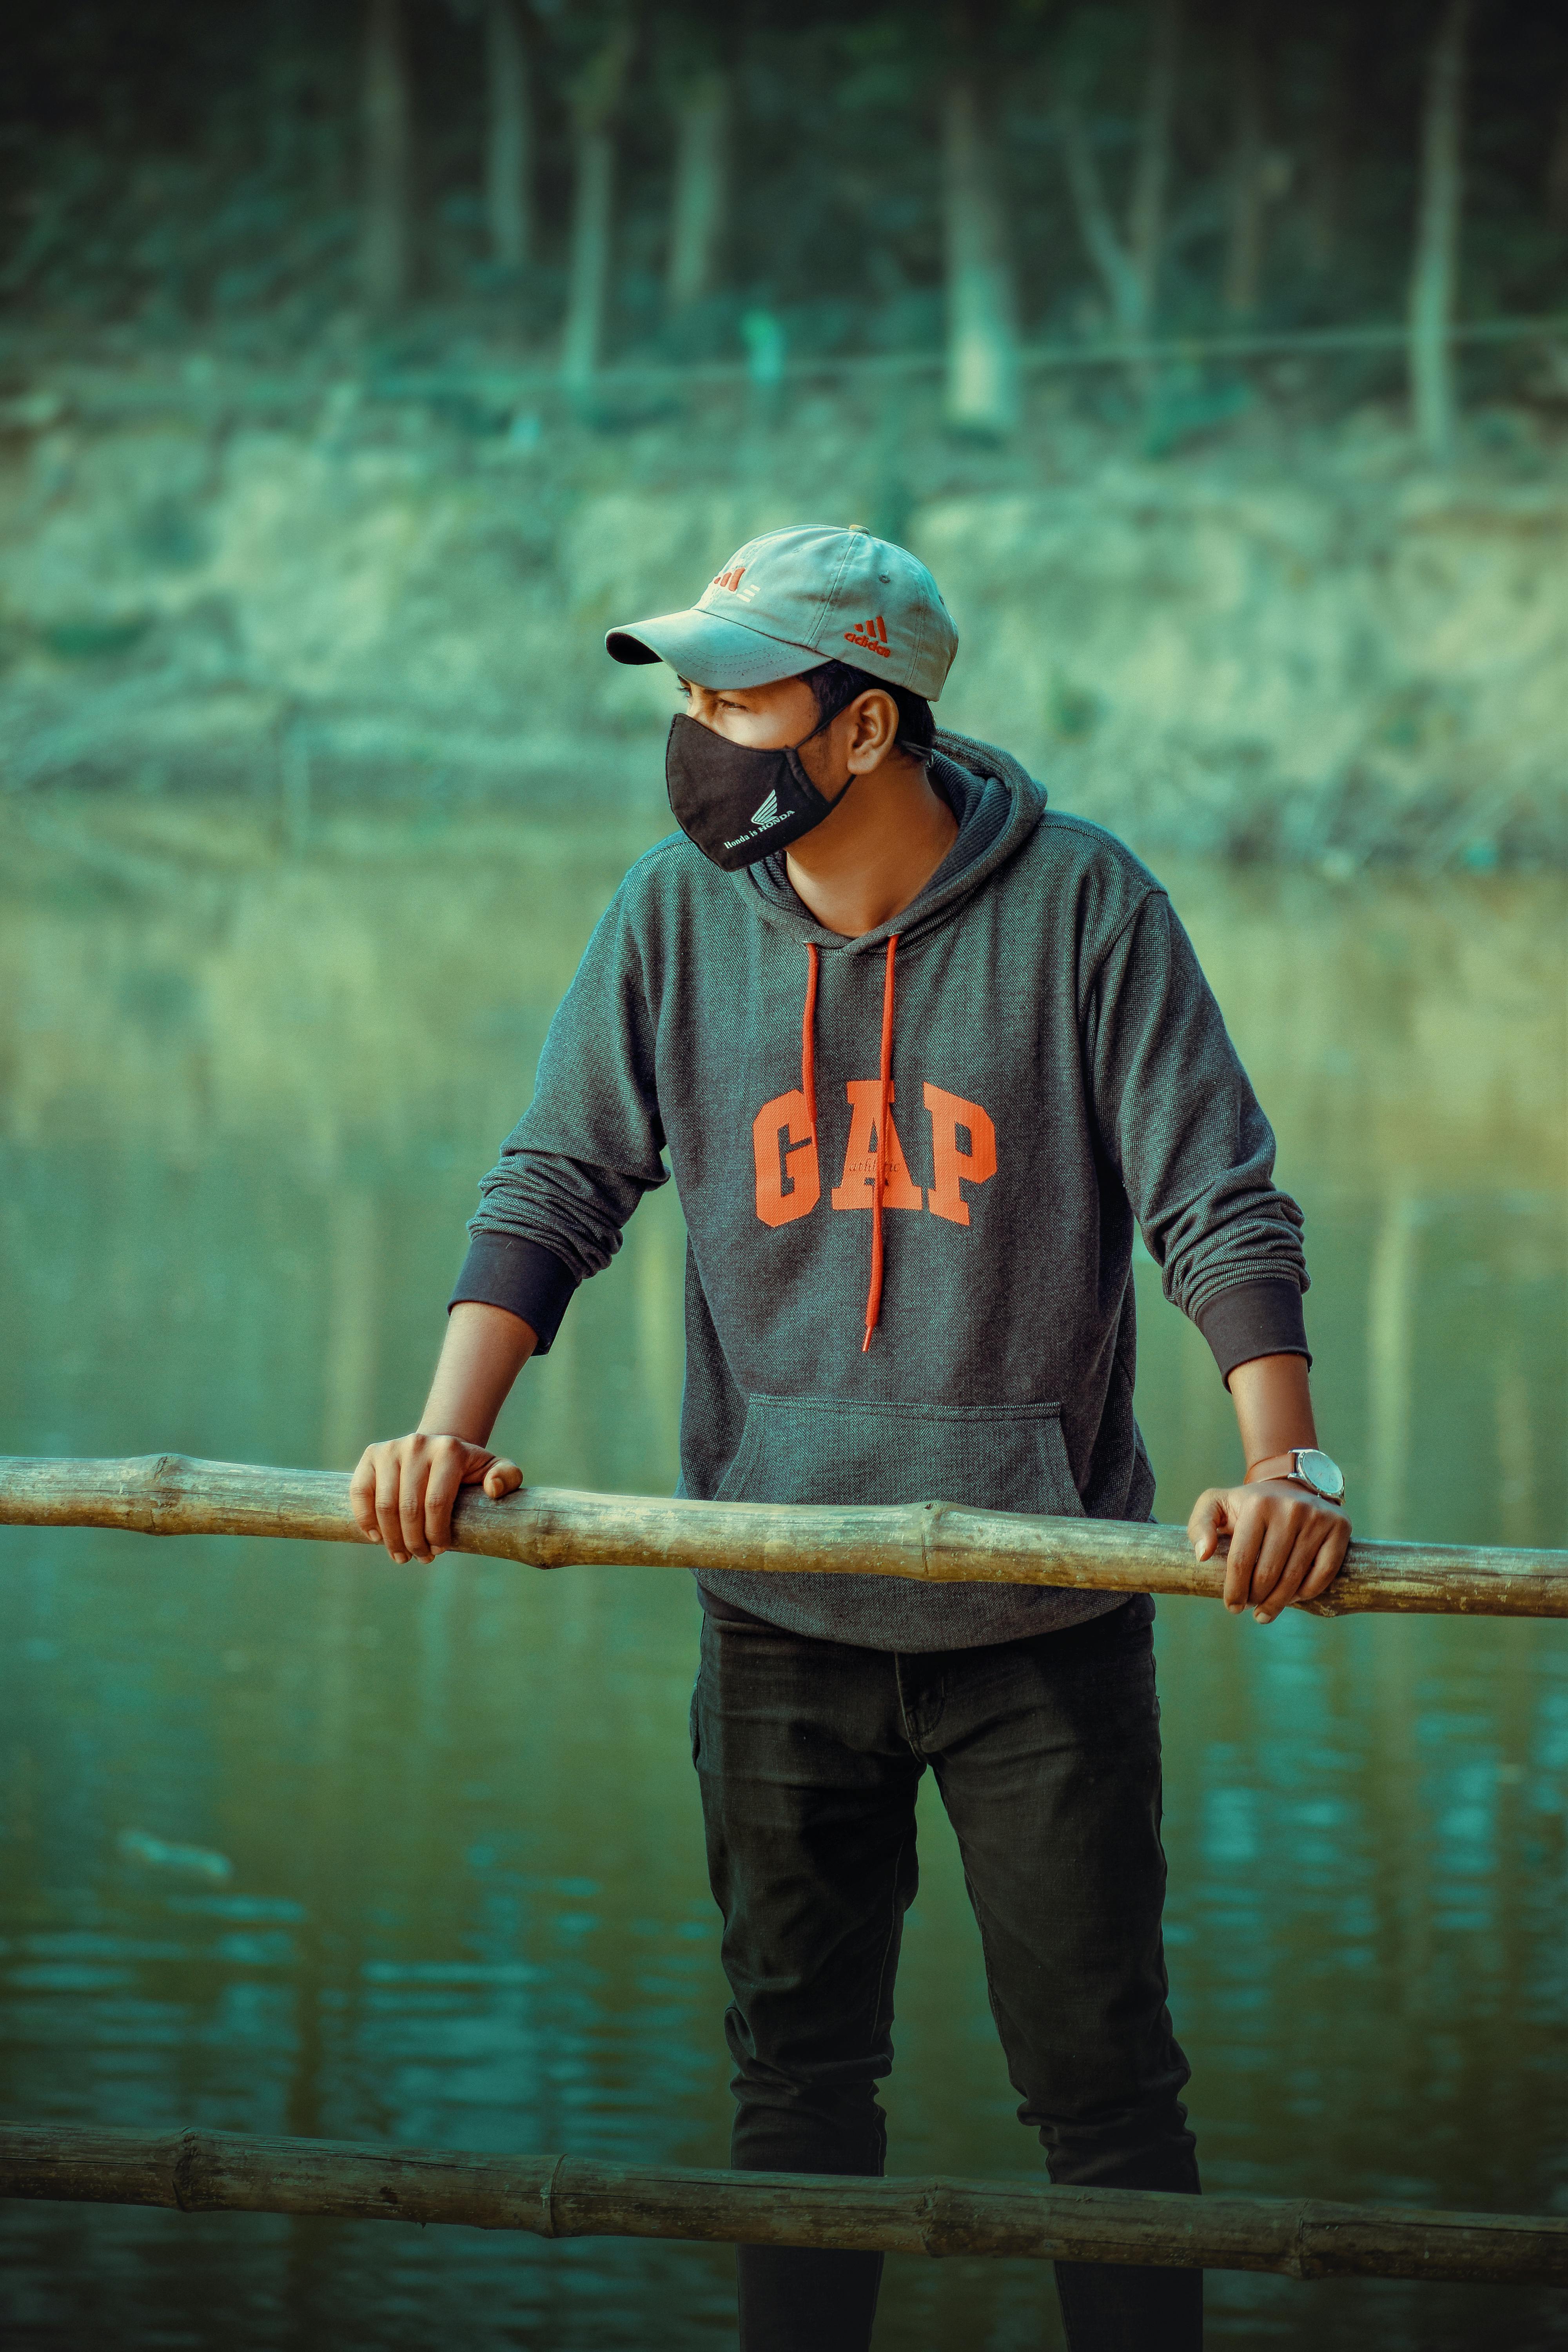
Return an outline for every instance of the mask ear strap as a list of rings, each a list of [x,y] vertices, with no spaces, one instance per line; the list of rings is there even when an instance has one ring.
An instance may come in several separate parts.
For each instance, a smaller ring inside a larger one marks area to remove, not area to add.
[[[786,755],[791,772],[797,782],[824,803],[824,816],[837,807],[856,780],[854,772],[850,772],[844,784],[831,799],[826,799],[805,770],[798,756],[800,746],[789,748]],[[808,736],[802,741],[808,741],[813,739]]]
[[[816,727],[795,746],[790,747],[789,755],[791,767],[798,781],[821,795],[819,787],[816,785],[798,758],[798,751],[830,726],[850,703],[845,703],[839,709],[821,714]],[[854,771],[849,772],[845,783],[832,798],[825,802],[825,813],[829,813],[838,805],[855,780]],[[851,702],[858,698],[850,697]]]

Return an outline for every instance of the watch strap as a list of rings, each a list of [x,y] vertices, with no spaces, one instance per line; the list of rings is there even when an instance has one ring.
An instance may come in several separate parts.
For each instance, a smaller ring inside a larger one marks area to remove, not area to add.
[[[1300,1456],[1304,1454],[1322,1451],[1315,1447],[1295,1447],[1279,1455],[1265,1456],[1247,1466],[1247,1478],[1250,1482],[1258,1477],[1299,1484],[1321,1499],[1342,1506],[1346,1491],[1342,1470],[1340,1489],[1337,1494],[1328,1492],[1315,1483],[1300,1467]],[[1283,1467],[1276,1468],[1265,1466],[1278,1462],[1283,1464]]]

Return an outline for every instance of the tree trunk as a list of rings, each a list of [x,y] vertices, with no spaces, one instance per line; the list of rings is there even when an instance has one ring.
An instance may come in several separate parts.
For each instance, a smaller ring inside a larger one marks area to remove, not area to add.
[[[1150,45],[1141,132],[1128,217],[1128,247],[1142,289],[1144,321],[1152,321],[1163,245],[1176,92],[1181,28],[1181,0],[1151,0]]]
[[[502,268],[517,271],[532,258],[532,173],[533,144],[528,51],[516,0],[487,0],[488,115],[486,164],[487,208],[493,259]]]
[[[1324,84],[1308,192],[1305,227],[1306,256],[1310,268],[1317,275],[1326,274],[1336,260],[1343,213],[1348,161],[1352,146],[1351,127],[1355,100],[1351,65],[1351,34],[1344,17],[1335,16],[1325,36],[1328,47]]]
[[[986,134],[974,82],[963,77],[950,84],[944,109],[944,198],[947,278],[947,421],[958,429],[997,439],[1016,430],[1021,412],[1016,294],[1004,205],[996,179],[994,142]]]
[[[1558,110],[1545,178],[1545,208],[1550,224],[1560,230],[1568,230],[1568,96],[1565,96]]]
[[[1087,251],[1101,278],[1118,329],[1131,339],[1142,339],[1147,325],[1144,283],[1130,254],[1119,236],[1104,189],[1088,128],[1076,102],[1067,99],[1058,110],[1058,125],[1063,161],[1079,228]]]
[[[616,162],[615,121],[630,52],[630,29],[623,22],[602,46],[580,82],[574,102],[574,175],[567,309],[562,352],[562,373],[566,383],[579,392],[587,390],[602,362],[611,277]]]
[[[698,75],[685,89],[678,113],[677,148],[667,274],[667,299],[669,311],[677,315],[714,291],[729,207],[730,78],[720,68]]]
[[[1428,57],[1424,109],[1421,185],[1409,308],[1408,348],[1414,425],[1422,448],[1434,461],[1444,462],[1452,453],[1457,407],[1452,340],[1462,194],[1463,86],[1469,0],[1446,0]]]
[[[1367,1422],[1372,1467],[1364,1506],[1366,1517],[1382,1539],[1397,1541],[1404,1532],[1414,1420],[1415,1365],[1415,1307],[1420,1273],[1421,1203],[1412,1193],[1395,1192],[1384,1204],[1373,1251],[1365,1322],[1369,1403]]]
[[[580,130],[576,139],[568,305],[563,346],[562,373],[570,384],[585,387],[598,371],[602,359],[609,284],[614,199],[615,141],[608,128]]]
[[[1242,0],[1234,26],[1234,142],[1229,206],[1229,231],[1224,289],[1225,307],[1234,318],[1247,318],[1257,310],[1260,291],[1266,225],[1265,158],[1266,146],[1263,78],[1254,0]]]
[[[364,176],[362,267],[366,302],[374,316],[386,317],[400,308],[406,296],[409,279],[411,107],[402,0],[368,0],[365,19],[363,102]]]

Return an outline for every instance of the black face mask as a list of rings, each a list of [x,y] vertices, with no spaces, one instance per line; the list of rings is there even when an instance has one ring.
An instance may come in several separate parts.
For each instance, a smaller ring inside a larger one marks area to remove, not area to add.
[[[679,712],[672,719],[665,759],[669,805],[681,829],[710,861],[725,871],[734,871],[762,860],[819,824],[847,791],[852,774],[831,801],[821,794],[796,756],[801,746],[761,750],[733,742]],[[802,742],[808,741],[829,721],[824,720]]]

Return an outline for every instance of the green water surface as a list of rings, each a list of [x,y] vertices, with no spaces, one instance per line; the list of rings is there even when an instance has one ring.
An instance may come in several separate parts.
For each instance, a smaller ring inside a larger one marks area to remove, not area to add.
[[[7,2116],[711,2165],[728,2143],[721,1980],[685,1730],[699,1610],[681,1573],[530,1570],[452,1558],[404,1570],[343,1548],[0,1530],[0,2102]],[[477,1178],[521,1106],[548,1013],[637,838],[619,824],[332,829],[291,858],[220,812],[148,816],[133,842],[82,807],[18,847],[0,913],[0,1450],[337,1464],[416,1416]],[[1161,1607],[1173,2000],[1210,2188],[1568,2213],[1568,1626],[1422,1619],[1252,1625],[1195,1601]],[[1169,877],[1281,1139],[1280,1176],[1306,1206],[1321,1435],[1345,1464],[1362,1533],[1479,1543],[1564,1543],[1563,1066],[1558,885],[1531,879],[1349,884],[1194,867]],[[728,2254],[689,2247],[43,2205],[0,2214],[0,2336],[8,2347],[502,2347],[647,2352],[734,2340]],[[550,1360],[527,1370],[500,1433],[540,1483],[668,1492],[675,1474],[683,1236],[670,1193],[640,1211],[616,1266],[578,1297]],[[892,2169],[1040,2178],[1039,2151],[1016,2122],[951,1836],[931,1797],[899,1991]],[[1220,2274],[1208,2283],[1215,2343],[1427,2348],[1568,2343],[1560,2297]],[[1167,1519],[1237,1465],[1230,1409],[1205,1349],[1140,1263],[1140,1405]],[[1048,2273],[1026,2263],[889,2263],[877,2345],[1016,2352],[1060,2342]],[[223,1858],[168,1860],[148,1840]]]

